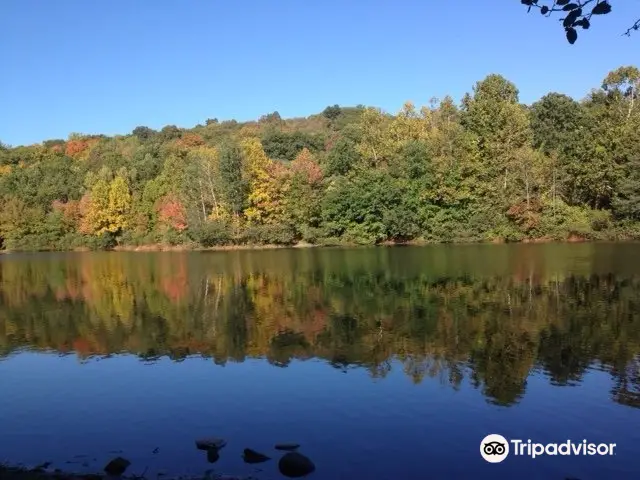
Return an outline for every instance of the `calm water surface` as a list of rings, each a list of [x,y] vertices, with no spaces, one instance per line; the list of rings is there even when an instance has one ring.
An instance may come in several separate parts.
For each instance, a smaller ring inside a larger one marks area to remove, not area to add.
[[[276,442],[298,442],[317,467],[313,479],[443,479],[470,478],[579,479],[640,478],[640,244],[500,245],[195,253],[130,253],[22,254],[0,256],[0,460],[28,464],[52,461],[54,467],[84,472],[99,471],[110,458],[120,454],[133,461],[129,473],[198,474],[212,468],[217,472],[255,475],[261,479],[280,479]],[[616,456],[509,457],[500,464],[487,464],[479,454],[480,441],[490,433],[542,443],[574,441],[617,443]],[[214,465],[194,446],[195,438],[221,436],[229,442]],[[244,464],[239,454],[248,446],[275,458],[259,466]]]

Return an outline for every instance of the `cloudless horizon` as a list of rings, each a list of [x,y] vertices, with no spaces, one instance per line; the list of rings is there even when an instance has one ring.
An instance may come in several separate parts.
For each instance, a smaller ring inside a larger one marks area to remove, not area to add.
[[[5,22],[0,30],[0,49],[5,74],[0,77],[0,142],[14,146],[67,137],[73,132],[89,134],[126,134],[141,124],[158,130],[168,124],[189,128],[210,119],[248,121],[277,110],[284,118],[307,116],[321,111],[328,105],[373,105],[395,113],[407,99],[418,105],[428,104],[430,98],[450,95],[457,101],[486,75],[498,72],[517,85],[522,103],[531,103],[552,90],[580,99],[599,86],[608,72],[620,66],[640,63],[640,31],[628,37],[621,35],[640,15],[640,0],[612,1],[613,12],[592,20],[592,29],[580,32],[576,44],[568,44],[557,16],[546,18],[513,0],[501,2],[499,8],[489,8],[486,3],[453,1],[430,4],[417,0],[341,2],[337,0],[304,3],[292,0],[225,2],[156,0],[142,4],[121,0],[87,2],[79,0],[12,0],[1,5]]]

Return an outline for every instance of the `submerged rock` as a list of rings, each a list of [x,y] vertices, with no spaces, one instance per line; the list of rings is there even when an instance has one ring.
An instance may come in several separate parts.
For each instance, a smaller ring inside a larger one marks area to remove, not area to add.
[[[288,451],[293,451],[299,448],[300,446],[299,444],[293,443],[280,443],[275,445],[275,449],[279,450]]]
[[[297,452],[289,452],[282,457],[279,462],[279,467],[280,473],[287,477],[293,478],[305,476],[315,471],[315,465],[309,458]]]
[[[202,450],[221,449],[226,445],[226,441],[224,439],[213,437],[209,438],[205,438],[196,440],[196,445],[197,449]]]
[[[245,448],[243,452],[243,458],[245,462],[250,464],[261,463],[270,460],[271,458],[261,453],[251,449]]]
[[[112,460],[104,467],[104,471],[109,475],[118,476],[122,475],[131,464],[130,461],[121,457],[117,457]]]
[[[52,462],[47,461],[49,462],[44,462],[43,464],[36,466],[34,470],[37,471],[43,471],[47,469],[51,466]]]

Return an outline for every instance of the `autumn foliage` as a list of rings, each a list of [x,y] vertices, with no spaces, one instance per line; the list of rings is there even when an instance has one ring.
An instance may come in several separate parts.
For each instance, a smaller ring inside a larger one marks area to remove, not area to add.
[[[61,212],[64,223],[69,226],[77,227],[81,224],[82,216],[82,204],[81,200],[70,200],[67,202],[62,202],[58,200],[55,200],[52,205],[53,212]]]
[[[323,176],[322,169],[314,159],[310,151],[306,148],[304,148],[291,164],[291,170],[294,175],[301,175],[304,179],[304,180],[310,184],[317,184],[322,180]]]
[[[75,157],[82,153],[88,148],[89,144],[86,140],[70,140],[66,145],[65,152],[66,156]]]
[[[158,217],[160,222],[165,226],[180,231],[187,229],[186,211],[181,201],[173,194],[169,194],[160,199],[157,206]]]
[[[201,135],[190,133],[186,133],[180,138],[176,140],[176,147],[183,149],[188,149],[193,148],[204,145],[205,143]]]
[[[527,107],[521,102],[517,86],[499,74],[491,74],[474,85],[458,104],[449,96],[420,107],[407,100],[396,113],[369,106],[343,107],[335,105],[307,118],[284,119],[276,111],[256,121],[209,121],[190,129],[169,125],[157,130],[139,125],[128,135],[115,136],[70,134],[68,140],[52,139],[38,145],[11,147],[0,144],[0,248],[12,250],[30,249],[107,248],[117,245],[138,246],[161,243],[204,246],[274,244],[366,244],[409,242],[476,242],[584,239],[612,240],[640,238],[640,73],[636,67],[625,66],[607,74],[600,87],[581,100],[552,92]]]

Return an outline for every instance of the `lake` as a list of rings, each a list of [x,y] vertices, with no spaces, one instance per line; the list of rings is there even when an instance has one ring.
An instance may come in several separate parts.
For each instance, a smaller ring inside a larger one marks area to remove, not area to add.
[[[483,245],[172,253],[45,253],[0,255],[0,461],[35,465],[50,460],[56,468],[81,472],[99,471],[118,454],[132,461],[127,474],[199,474],[208,471],[279,480],[277,442],[296,442],[317,467],[309,477],[317,480],[360,479],[376,480],[485,478],[561,479],[639,478],[640,416],[640,244]],[[501,463],[487,463],[480,454],[481,440],[490,433],[542,444],[567,442],[616,443],[614,455],[510,455]],[[227,442],[215,464],[194,446],[196,438],[223,437]],[[245,464],[240,454],[247,446],[273,458],[262,464]]]

